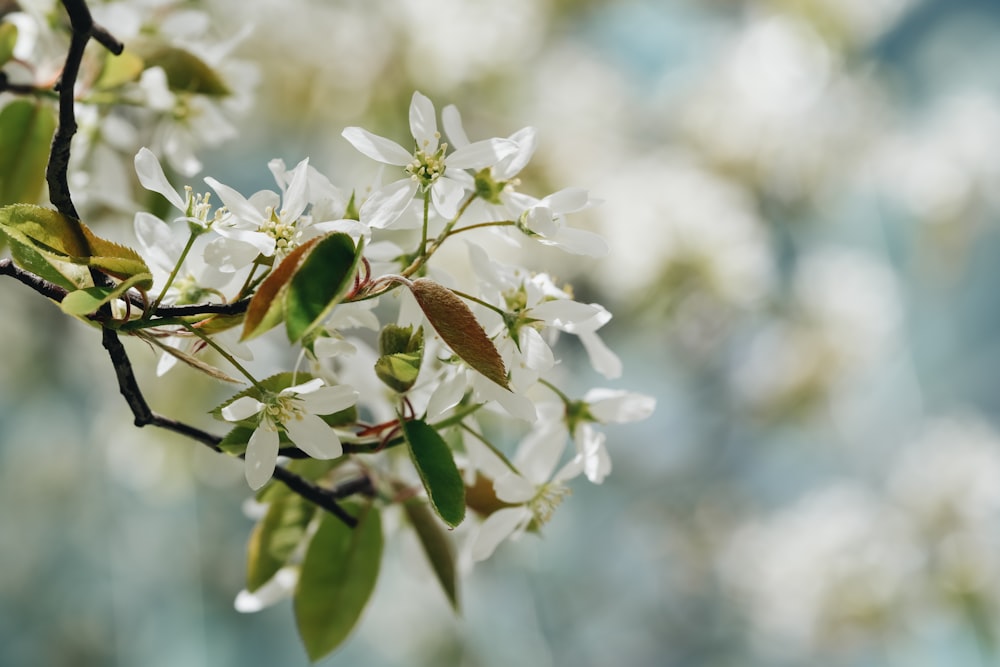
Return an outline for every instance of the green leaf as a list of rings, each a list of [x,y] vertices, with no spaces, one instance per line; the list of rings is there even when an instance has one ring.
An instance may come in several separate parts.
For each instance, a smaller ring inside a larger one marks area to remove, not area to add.
[[[142,58],[128,49],[117,56],[107,51],[105,56],[103,68],[93,87],[98,90],[109,90],[138,80],[146,66]]]
[[[164,44],[143,42],[130,45],[130,49],[141,57],[147,68],[160,67],[164,70],[170,90],[176,92],[185,92],[213,96],[227,96],[231,92],[216,71],[198,57],[187,50]]]
[[[294,608],[298,630],[310,659],[316,661],[333,651],[345,640],[357,622],[373,591],[381,564],[383,540],[380,516],[377,508],[371,504],[359,509],[357,526],[352,529],[332,515],[324,513],[320,525],[307,550],[294,596]]]
[[[0,209],[0,229],[16,241],[30,247],[49,260],[57,260],[94,268],[121,280],[137,279],[131,285],[142,289],[152,288],[152,275],[141,256],[134,250],[96,236],[80,221],[65,216],[54,210],[27,204],[13,204]]]
[[[402,393],[408,391],[417,380],[423,357],[423,328],[418,328],[415,334],[411,326],[401,327],[391,324],[384,327],[380,334],[379,345],[381,357],[376,361],[375,368],[376,375],[388,386],[395,391]]]
[[[284,565],[305,536],[306,528],[317,510],[315,505],[294,494],[289,494],[271,503],[265,516],[255,527],[248,542],[247,565],[247,591],[255,591],[272,578],[277,571]]]
[[[284,300],[285,306],[285,320],[288,337],[291,342],[299,341],[321,323],[352,287],[355,273],[361,257],[361,243],[357,248],[349,235],[339,232],[334,232],[320,238],[291,278]]]
[[[318,240],[317,238],[304,243],[289,253],[281,263],[273,269],[257,289],[248,305],[241,340],[249,340],[266,332],[282,321],[284,314],[283,299],[288,283],[305,258],[306,254]]]
[[[460,473],[455,463],[451,449],[435,429],[422,420],[403,421],[404,435],[408,443],[411,457],[423,483],[435,512],[451,527],[459,525],[465,517],[465,487]]]
[[[458,586],[458,573],[454,548],[450,539],[425,503],[419,499],[413,498],[404,503],[404,508],[411,524],[414,528],[420,542],[437,578],[454,610],[459,611]]]
[[[21,202],[34,203],[40,198],[45,179],[45,170],[56,125],[55,112],[49,104],[19,98],[0,109],[0,206]]]
[[[51,261],[31,247],[6,236],[9,242],[12,258],[18,266],[46,280],[62,287],[69,291],[84,287],[92,283],[89,272],[84,268],[67,262]]]
[[[89,287],[69,292],[60,304],[61,309],[67,314],[77,316],[85,316],[94,313],[102,306],[122,296],[126,291],[144,280],[145,276],[140,275],[130,278],[110,287],[102,286]]]
[[[449,289],[429,279],[420,278],[412,282],[411,291],[428,320],[440,336],[457,355],[470,366],[494,382],[509,390],[507,374],[503,361],[498,351],[466,304]]]
[[[0,67],[7,63],[13,56],[14,49],[17,39],[18,33],[17,26],[12,23],[0,23]]]

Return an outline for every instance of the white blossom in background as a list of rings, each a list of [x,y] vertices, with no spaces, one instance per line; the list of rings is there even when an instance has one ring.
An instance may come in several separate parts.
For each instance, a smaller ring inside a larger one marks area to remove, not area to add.
[[[937,223],[976,219],[976,213],[988,206],[996,206],[1000,201],[997,195],[997,185],[1000,181],[1000,168],[990,147],[1000,140],[1000,102],[993,95],[971,91],[949,95],[937,102],[922,119],[902,119],[903,127],[884,136],[871,157],[872,185],[890,199],[900,203],[913,215],[924,222]]]
[[[891,630],[893,620],[909,600],[908,596],[918,581],[923,555],[904,514],[888,505],[880,496],[854,482],[842,482],[816,490],[795,503],[769,516],[750,521],[736,531],[720,554],[718,564],[724,581],[731,587],[752,630],[757,650],[764,656],[787,658],[820,654],[823,646],[835,648],[846,639],[870,641]]]

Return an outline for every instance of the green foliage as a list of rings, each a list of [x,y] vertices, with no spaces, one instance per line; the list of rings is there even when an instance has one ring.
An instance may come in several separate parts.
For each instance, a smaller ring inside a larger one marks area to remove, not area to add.
[[[7,63],[13,56],[14,49],[17,39],[18,33],[17,26],[12,23],[0,23],[0,67]]]
[[[458,573],[454,548],[450,539],[426,504],[422,500],[414,498],[406,502],[403,506],[409,520],[417,535],[436,576],[453,608],[458,611],[459,607],[458,584]]]
[[[29,247],[34,251],[30,258],[33,263],[43,260],[47,262],[64,262],[91,267],[140,289],[152,288],[152,276],[148,267],[137,252],[129,248],[96,236],[80,221],[65,216],[54,210],[26,204],[13,204],[0,209],[0,229],[16,242]],[[53,265],[48,273],[62,273]]]
[[[109,52],[105,52],[104,64],[100,74],[94,85],[95,90],[110,90],[139,79],[146,64],[140,56],[128,49],[116,56]]]
[[[55,112],[49,104],[25,99],[17,99],[0,109],[0,206],[22,202],[35,203],[40,197],[45,180],[45,169],[56,124]],[[0,33],[0,52],[4,49],[4,36]],[[3,24],[0,28],[10,28],[12,24]]]
[[[318,528],[307,550],[294,596],[295,617],[300,635],[311,660],[316,661],[337,648],[347,637],[357,622],[373,591],[380,567],[383,544],[382,526],[378,509],[373,505],[350,504],[345,507],[357,512],[358,524],[352,529],[332,515],[324,513]]]
[[[361,243],[356,247],[350,235],[338,232],[333,232],[319,239],[291,277],[284,299],[285,307],[284,313],[287,333],[290,341],[297,342],[322,323],[353,285],[354,276],[361,258]]]
[[[437,430],[422,420],[403,421],[402,426],[413,462],[419,474],[435,512],[451,527],[457,526],[464,520],[466,507],[465,502],[465,487],[460,473],[455,463],[452,451]]]
[[[381,355],[375,365],[376,376],[394,391],[402,393],[408,391],[417,380],[423,358],[424,344],[423,329],[419,328],[414,332],[411,326],[401,327],[391,324],[384,327],[379,337],[379,350]]]
[[[125,292],[133,287],[143,283],[147,278],[143,275],[138,275],[123,281],[113,286],[93,286],[69,292],[60,304],[61,309],[67,314],[77,316],[85,316],[95,312],[102,306],[122,296]]]
[[[247,310],[241,340],[249,340],[266,332],[282,321],[284,317],[284,296],[290,280],[318,239],[312,239],[290,252],[271,272],[254,293]]]
[[[247,591],[255,591],[268,581],[284,565],[305,536],[307,526],[316,512],[316,506],[300,496],[289,493],[272,501],[264,518],[255,527],[248,542],[247,567]]]
[[[231,92],[215,70],[191,52],[171,45],[145,42],[128,45],[145,62],[146,68],[160,67],[164,70],[170,90],[218,97],[229,95]]]

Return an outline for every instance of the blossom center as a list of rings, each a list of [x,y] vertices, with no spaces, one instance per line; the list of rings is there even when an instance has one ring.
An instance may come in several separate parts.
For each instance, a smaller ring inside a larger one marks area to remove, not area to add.
[[[297,246],[300,233],[297,228],[297,221],[286,222],[283,218],[284,211],[276,213],[272,207],[268,207],[265,211],[266,216],[264,222],[260,225],[259,230],[275,239],[276,254],[285,255],[290,252]]]
[[[542,526],[550,520],[554,512],[564,499],[571,494],[571,490],[561,482],[551,481],[540,486],[536,494],[527,504],[538,527]]]
[[[447,147],[447,143],[443,143],[433,152],[429,153],[422,148],[417,150],[414,155],[414,160],[405,167],[405,171],[411,178],[419,183],[421,187],[425,189],[434,183],[444,172],[446,167],[445,160],[445,154]]]

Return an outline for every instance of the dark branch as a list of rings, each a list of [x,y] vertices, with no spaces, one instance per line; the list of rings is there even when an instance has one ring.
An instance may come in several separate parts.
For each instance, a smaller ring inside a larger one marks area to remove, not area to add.
[[[173,306],[160,306],[155,311],[155,315],[161,317],[175,317],[194,316],[206,314],[211,314],[234,315],[246,312],[249,302],[249,298],[231,303],[211,303]]]
[[[41,278],[16,266],[10,258],[0,259],[0,275],[9,275],[38,293],[60,303],[67,294],[67,290],[55,284]]]

